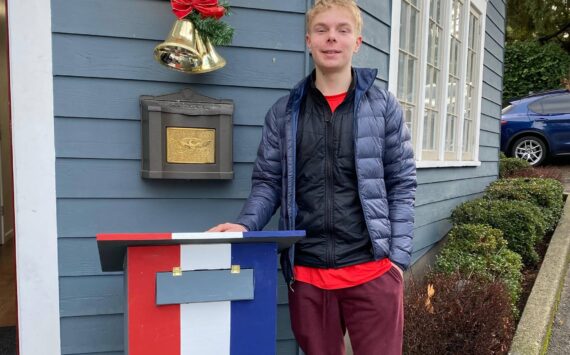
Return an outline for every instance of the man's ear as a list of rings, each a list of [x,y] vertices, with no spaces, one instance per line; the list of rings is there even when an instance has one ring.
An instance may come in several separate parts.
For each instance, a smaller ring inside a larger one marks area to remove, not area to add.
[[[359,35],[356,40],[356,46],[354,50],[354,54],[355,52],[356,54],[361,46],[362,42],[362,37],[363,36]]]
[[[310,53],[311,51],[311,41],[309,33],[307,31],[305,39],[306,41],[306,45],[309,50]]]

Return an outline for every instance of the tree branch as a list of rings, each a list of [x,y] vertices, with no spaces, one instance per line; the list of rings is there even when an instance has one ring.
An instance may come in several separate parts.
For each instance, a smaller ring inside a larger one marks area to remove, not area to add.
[[[552,38],[556,37],[567,30],[570,29],[570,22],[568,22],[559,29],[559,30],[552,34],[546,35],[538,38],[538,41],[542,44],[543,44]]]

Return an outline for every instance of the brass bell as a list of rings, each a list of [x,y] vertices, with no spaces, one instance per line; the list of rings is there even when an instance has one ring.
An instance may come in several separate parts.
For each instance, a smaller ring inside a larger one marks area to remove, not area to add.
[[[225,66],[226,62],[216,51],[214,47],[209,40],[204,41],[192,22],[188,20],[177,20],[174,24],[168,36],[164,42],[155,47],[154,52],[155,59],[160,63],[172,69],[187,73],[204,73],[216,70]]]

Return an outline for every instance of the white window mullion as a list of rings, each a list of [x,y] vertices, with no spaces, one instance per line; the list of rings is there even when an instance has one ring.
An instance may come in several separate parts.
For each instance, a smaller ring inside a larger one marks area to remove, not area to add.
[[[471,1],[469,0],[465,0],[463,10],[461,16],[461,23],[463,27],[462,29],[461,38],[463,45],[461,49],[461,53],[459,59],[459,78],[460,78],[459,82],[457,100],[458,98],[458,114],[457,139],[456,160],[462,160],[463,148],[463,129],[464,121],[465,95],[464,91],[466,83],[466,79],[467,67],[466,62],[468,50],[469,20]]]
[[[449,19],[451,12],[452,1],[448,0],[445,0],[441,3],[444,9],[443,14],[443,37],[441,45],[443,46],[442,61],[442,81],[440,89],[441,98],[442,102],[440,115],[438,119],[441,119],[440,130],[439,155],[438,160],[443,161],[445,154],[445,143],[446,139],[445,135],[446,131],[447,113],[448,80],[449,76],[450,48],[450,26]]]
[[[420,35],[419,72],[417,82],[419,83],[417,91],[418,102],[415,120],[417,124],[417,137],[415,147],[415,149],[417,160],[421,160],[422,158],[424,119],[423,119],[425,107],[425,92],[427,53],[429,26],[429,0],[421,0],[421,6]]]

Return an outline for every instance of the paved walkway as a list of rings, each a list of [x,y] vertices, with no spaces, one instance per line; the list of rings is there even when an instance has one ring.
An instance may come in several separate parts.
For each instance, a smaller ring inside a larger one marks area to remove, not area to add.
[[[565,355],[570,354],[570,271],[570,267],[569,267],[566,275],[563,289],[561,295],[557,313],[554,320],[552,330],[551,337],[548,350],[547,355]],[[565,190],[566,192],[570,192],[570,159],[567,157],[563,158],[559,158],[552,162],[553,165],[559,168],[563,171]]]

